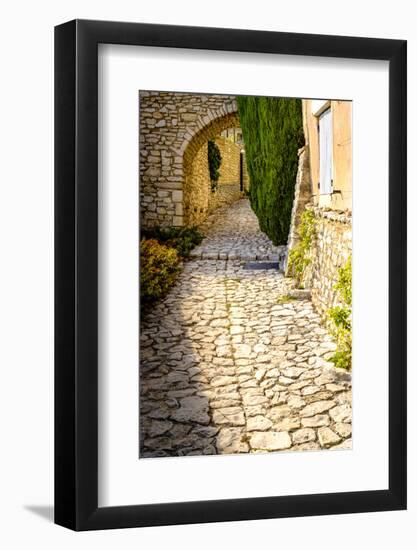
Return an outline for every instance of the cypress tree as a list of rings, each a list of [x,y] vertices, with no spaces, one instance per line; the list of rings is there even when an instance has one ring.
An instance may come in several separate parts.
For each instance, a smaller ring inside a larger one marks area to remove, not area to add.
[[[237,98],[239,116],[244,140],[248,172],[250,177],[250,196],[251,206],[258,218],[261,230],[266,233],[275,245],[286,244],[289,230],[294,191],[298,162],[297,150],[304,144],[301,99],[243,96]]]

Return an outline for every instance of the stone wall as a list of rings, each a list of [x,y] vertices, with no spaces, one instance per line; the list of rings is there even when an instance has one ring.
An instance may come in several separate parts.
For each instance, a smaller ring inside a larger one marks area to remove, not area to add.
[[[306,266],[301,279],[302,286],[306,289],[310,290],[312,302],[319,314],[325,319],[328,309],[338,304],[337,292],[334,287],[338,280],[338,270],[345,265],[352,252],[352,233],[351,216],[345,213],[332,211],[308,205],[308,209],[314,211],[316,223],[316,236],[308,256],[310,263]],[[287,277],[292,274],[287,272]]]
[[[210,179],[208,165],[208,146],[206,142],[195,155],[190,167],[185,177],[184,188],[184,225],[189,226],[198,225],[204,221],[209,212]]]
[[[298,232],[298,228],[300,221],[300,216],[311,199],[310,171],[309,158],[307,146],[303,146],[298,152],[299,160],[294,193],[294,197],[288,241],[288,249],[290,250],[299,242]]]
[[[236,144],[229,140],[218,136],[215,141],[220,150],[222,161],[219,169],[220,175],[218,182],[217,189],[209,194],[209,211],[213,212],[216,208],[230,204],[242,197],[240,189],[240,145]]]
[[[208,159],[208,146],[206,141],[195,155],[185,176],[184,189],[184,206],[183,213],[185,226],[200,225],[212,211],[221,206],[230,204],[241,197],[240,186],[240,146],[218,136],[215,141],[220,150],[222,161],[219,169],[220,175],[216,191],[212,191],[209,174]]]
[[[352,227],[351,216],[345,213],[325,210],[315,207],[313,209],[316,219],[316,239],[312,251],[312,262],[307,271],[305,279],[305,286],[310,288],[312,301],[318,312],[322,315],[326,315],[327,310],[338,303],[337,291],[333,288],[338,280],[338,270],[345,265],[352,252]]]
[[[141,225],[182,226],[186,223],[192,224],[194,219],[201,218],[204,212],[195,212],[186,219],[185,207],[196,202],[197,196],[203,191],[190,188],[193,184],[195,176],[202,169],[201,162],[204,156],[204,151],[200,153],[201,149],[208,140],[220,135],[223,130],[234,127],[240,127],[235,97],[227,95],[212,95],[171,92],[139,91],[139,108],[140,138],[139,142],[140,202]],[[194,160],[199,153],[202,157],[197,160],[197,167],[194,167]],[[203,199],[203,210],[206,203]]]
[[[240,190],[240,186],[239,182],[234,184],[223,184],[219,185],[216,191],[210,194],[209,204],[209,208],[210,212],[222,206],[229,205],[231,204],[243,196]]]
[[[222,159],[221,164],[219,169],[220,175],[218,182],[219,186],[226,184],[236,184],[240,185],[240,153],[241,149],[240,145],[234,143],[226,138],[220,137],[216,137],[215,142],[219,148]]]

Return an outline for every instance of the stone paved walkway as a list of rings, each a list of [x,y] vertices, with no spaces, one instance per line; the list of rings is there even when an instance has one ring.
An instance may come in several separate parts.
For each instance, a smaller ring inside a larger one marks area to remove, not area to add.
[[[202,244],[194,249],[191,254],[193,259],[228,260],[241,259],[246,261],[261,260],[278,261],[280,256],[286,251],[284,246],[274,246],[267,236],[260,231],[257,218],[251,209],[248,199],[241,199],[231,205],[219,208],[211,215],[201,227],[202,231],[207,237]]]
[[[186,262],[177,283],[166,298],[148,314],[141,327],[141,376],[140,457],[147,457],[279,451],[351,448],[351,387],[349,374],[335,369],[328,360],[335,347],[308,299],[285,300],[292,283],[276,270],[250,270],[242,260],[206,260],[197,259]],[[223,214],[231,214],[212,225],[202,246],[203,250],[212,246],[213,242],[222,243],[223,250],[227,249],[227,227],[233,226],[231,251],[251,250],[251,240],[265,243],[265,248],[273,250],[265,236],[253,231],[253,224],[241,221],[249,219],[246,201],[240,201]]]

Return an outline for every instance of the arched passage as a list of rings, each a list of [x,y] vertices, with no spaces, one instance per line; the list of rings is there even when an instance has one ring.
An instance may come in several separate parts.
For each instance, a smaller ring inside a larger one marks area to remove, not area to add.
[[[226,128],[240,127],[235,96],[172,92],[140,91],[139,98],[140,135],[139,143],[140,167],[140,222],[143,227],[156,226],[182,226],[189,223],[189,207],[185,215],[186,207],[190,204],[189,191],[194,190],[196,180],[192,173],[192,167],[198,153],[208,140],[220,134]]]
[[[201,223],[213,209],[223,204],[229,203],[239,198],[241,192],[240,185],[240,146],[221,137],[221,133],[227,129],[240,127],[238,113],[234,111],[225,115],[221,115],[215,118],[193,135],[186,148],[183,155],[183,224],[189,226]],[[221,177],[217,189],[212,191],[209,175],[208,164],[208,141],[214,139],[221,152],[222,158],[222,164],[220,168]]]

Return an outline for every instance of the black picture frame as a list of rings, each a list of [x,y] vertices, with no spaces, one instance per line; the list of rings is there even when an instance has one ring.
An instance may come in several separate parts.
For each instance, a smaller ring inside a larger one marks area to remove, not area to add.
[[[206,28],[98,21],[74,20],[55,27],[55,510],[55,523],[76,530],[86,530],[257,519],[406,509],[406,111],[406,41],[214,28]],[[385,490],[236,499],[110,507],[98,507],[98,352],[97,347],[98,325],[98,131],[98,45],[102,43],[199,49],[231,51],[379,60],[389,61],[389,476],[389,488]]]

